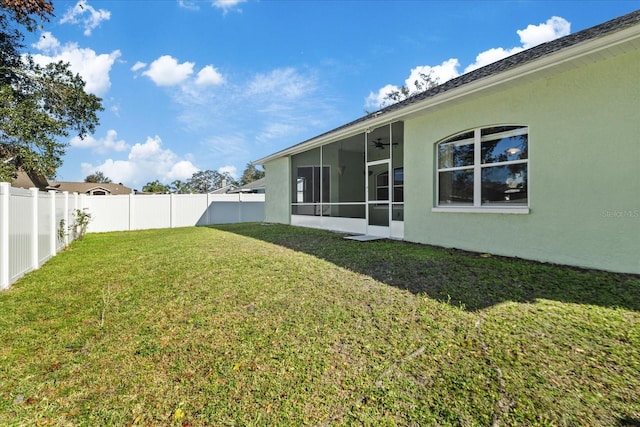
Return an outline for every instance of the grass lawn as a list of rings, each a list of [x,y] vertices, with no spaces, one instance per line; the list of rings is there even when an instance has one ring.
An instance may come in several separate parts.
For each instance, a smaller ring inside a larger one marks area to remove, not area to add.
[[[389,241],[353,242],[329,232],[275,225],[244,224],[214,227],[90,234],[0,294],[0,425],[310,425],[613,426],[640,426],[640,277],[575,269]]]

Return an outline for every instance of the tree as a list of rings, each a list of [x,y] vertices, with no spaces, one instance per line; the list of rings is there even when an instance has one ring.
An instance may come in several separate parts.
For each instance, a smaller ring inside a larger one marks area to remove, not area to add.
[[[238,184],[228,172],[221,173],[217,171],[209,170],[195,172],[188,182],[195,193],[208,193],[216,190],[230,184]]]
[[[171,192],[169,186],[165,185],[161,183],[157,180],[154,180],[156,181],[149,182],[143,186],[142,191],[148,193],[162,193],[162,194]]]
[[[240,184],[243,185],[253,182],[264,177],[266,172],[262,169],[258,169],[255,164],[251,162],[247,164],[245,169],[241,178]]]
[[[33,32],[37,27],[38,20],[47,21],[53,14],[52,3],[44,0],[0,0],[0,162],[0,181],[10,181],[20,167],[27,172],[36,172],[48,178],[54,177],[57,168],[61,166],[67,144],[59,141],[63,138],[67,138],[73,133],[82,138],[93,132],[99,121],[96,113],[102,110],[101,99],[94,95],[86,93],[84,89],[85,83],[78,74],[73,74],[68,63],[58,62],[43,66],[37,65],[29,54],[24,53],[23,36],[20,27]]]
[[[413,83],[413,87],[410,87],[406,84],[401,86],[397,89],[392,90],[384,96],[384,105],[390,105],[402,101],[407,98],[416,94],[423,92],[436,86],[439,84],[438,78],[433,76],[433,72],[426,73],[420,72]]]
[[[193,193],[193,189],[189,183],[179,180],[175,180],[169,184],[169,188],[171,193],[180,194],[188,194]]]
[[[15,21],[27,27],[32,32],[35,28],[36,21],[32,16],[33,14],[44,21],[49,21],[49,16],[53,16],[53,5],[50,1],[44,0],[0,0],[0,8],[6,9],[7,13],[10,13]]]
[[[112,183],[112,181],[109,177],[105,176],[103,172],[101,171],[97,171],[92,174],[89,175],[85,178],[84,182],[89,183]]]

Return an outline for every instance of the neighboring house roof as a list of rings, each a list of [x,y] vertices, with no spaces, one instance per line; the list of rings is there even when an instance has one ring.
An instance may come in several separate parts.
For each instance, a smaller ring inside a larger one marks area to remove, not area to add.
[[[37,188],[43,191],[46,190],[49,184],[46,178],[38,173],[32,172],[26,172],[20,168],[17,173],[16,178],[12,181],[11,186],[13,187],[29,189],[30,188]]]
[[[253,162],[259,164],[284,156],[296,153],[314,146],[323,144],[343,135],[352,135],[354,130],[361,131],[388,123],[429,107],[439,101],[444,102],[458,96],[466,95],[486,88],[491,85],[508,84],[510,80],[522,77],[558,66],[571,59],[588,55],[631,40],[640,46],[640,10],[639,10],[598,25],[525,50],[450,80],[432,88],[327,132]],[[602,59],[596,56],[595,60]]]
[[[210,192],[208,193],[211,194],[225,194],[230,192],[237,188],[236,187],[236,186],[232,184],[228,184],[230,185],[225,185],[222,187],[217,189]]]
[[[62,192],[67,191],[70,193],[76,192],[80,194],[94,194],[97,192],[101,193],[103,192],[109,195],[115,195],[130,194],[132,193],[132,189],[121,184],[107,183],[97,183],[75,182],[51,182],[48,188],[54,190]]]
[[[266,179],[264,177],[244,185],[236,189],[228,192],[231,193],[256,193],[265,190]]]

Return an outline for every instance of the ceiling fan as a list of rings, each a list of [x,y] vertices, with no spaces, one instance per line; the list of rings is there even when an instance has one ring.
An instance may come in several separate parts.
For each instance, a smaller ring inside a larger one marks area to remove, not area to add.
[[[386,147],[384,146],[394,145],[398,145],[398,143],[397,142],[389,143],[384,143],[382,142],[382,138],[377,138],[377,139],[372,141],[373,145],[374,143],[374,148],[379,149],[383,149]]]

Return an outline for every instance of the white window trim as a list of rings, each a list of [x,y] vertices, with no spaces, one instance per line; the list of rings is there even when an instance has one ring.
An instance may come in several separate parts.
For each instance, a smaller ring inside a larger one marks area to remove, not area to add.
[[[527,205],[498,207],[490,205],[482,205],[481,190],[482,169],[486,167],[492,167],[506,165],[527,163],[527,179],[529,179],[528,167],[529,159],[509,161],[485,164],[482,163],[482,142],[499,138],[518,135],[529,134],[529,127],[522,124],[522,128],[494,134],[482,136],[482,130],[491,126],[484,126],[473,129],[474,134],[472,138],[468,138],[447,143],[437,143],[435,152],[436,158],[436,189],[439,189],[439,176],[441,172],[473,169],[474,177],[474,202],[473,206],[439,206],[439,190],[436,190],[436,196],[434,199],[435,206],[430,211],[438,213],[475,213],[498,214],[530,214],[529,201],[529,197],[527,197]],[[447,168],[439,168],[439,147],[442,145],[464,145],[464,144],[474,143],[474,164],[471,166],[463,166]],[[475,185],[475,183],[480,183],[480,185]]]
[[[512,208],[504,207],[499,208],[493,207],[478,207],[472,206],[468,207],[461,206],[457,207],[433,207],[432,212],[460,213],[476,213],[499,214],[530,214],[530,208],[522,206],[523,207],[510,207]]]

